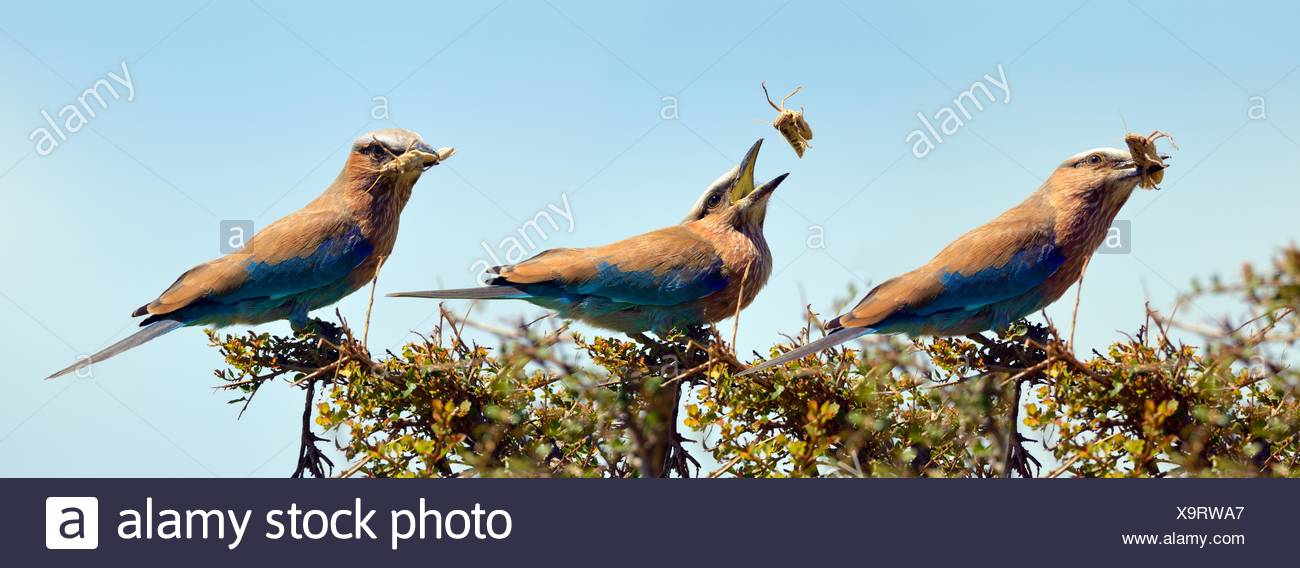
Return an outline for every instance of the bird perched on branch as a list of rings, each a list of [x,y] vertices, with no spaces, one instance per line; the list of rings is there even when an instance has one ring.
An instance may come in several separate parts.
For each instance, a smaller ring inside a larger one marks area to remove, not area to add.
[[[436,150],[425,143],[417,133],[401,129],[384,129],[357,137],[341,173],[321,195],[301,209],[272,223],[256,234],[240,250],[189,269],[156,299],[132,312],[133,317],[145,316],[139,331],[92,356],[50,375],[50,379],[111,357],[181,327],[203,325],[259,324],[287,318],[296,332],[308,327],[308,311],[335,303],[365,285],[375,276],[379,263],[391,252],[398,232],[399,216],[421,174],[453,153],[450,148]]]
[[[752,145],[739,165],[716,180],[700,198],[682,223],[603,246],[547,250],[518,264],[495,267],[488,287],[395,293],[388,296],[445,299],[519,299],[557,312],[563,318],[580,320],[597,327],[623,332],[642,340],[647,330],[657,333],[721,321],[747,306],[766,282],[773,266],[770,252],[762,231],[769,197],[788,174],[783,174],[756,189],[754,179],[755,165],[762,139]]]
[[[1110,147],[1082,152],[1062,162],[1047,181],[1026,200],[991,221],[957,238],[922,267],[884,282],[870,291],[851,311],[828,322],[826,336],[740,373],[748,374],[791,361],[871,333],[944,336],[965,335],[1005,326],[1053,303],[1079,278],[1086,262],[1106,237],[1108,228],[1141,179],[1165,168],[1164,164],[1138,166],[1128,152]]]

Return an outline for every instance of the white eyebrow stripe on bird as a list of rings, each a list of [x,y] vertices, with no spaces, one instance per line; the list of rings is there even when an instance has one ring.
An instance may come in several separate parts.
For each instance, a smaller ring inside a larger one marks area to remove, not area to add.
[[[1096,153],[1100,153],[1110,158],[1120,160],[1125,160],[1129,159],[1129,154],[1125,151],[1117,148],[1109,147],[1097,147],[1079,153],[1066,159],[1063,164],[1072,165],[1092,154]]]

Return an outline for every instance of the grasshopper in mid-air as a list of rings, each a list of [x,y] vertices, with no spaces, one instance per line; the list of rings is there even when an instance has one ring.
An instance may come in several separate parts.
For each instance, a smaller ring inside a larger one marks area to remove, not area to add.
[[[802,107],[798,111],[785,108],[786,101],[800,91],[802,87],[797,87],[788,95],[782,99],[780,106],[773,102],[765,86],[765,82],[760,82],[768,102],[779,114],[772,124],[782,135],[794,150],[798,157],[802,158],[804,152],[809,146],[808,142],[813,136],[812,130],[804,117],[804,112]]]

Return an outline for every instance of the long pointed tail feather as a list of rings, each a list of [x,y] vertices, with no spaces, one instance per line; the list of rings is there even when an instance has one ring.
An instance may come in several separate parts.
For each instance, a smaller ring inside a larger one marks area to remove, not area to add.
[[[87,358],[83,359],[48,376],[47,380],[56,378],[66,374],[108,359],[174,330],[184,326],[182,322],[175,320],[167,319],[153,322],[145,326],[135,333],[117,342]]]
[[[485,286],[487,287],[456,289],[388,293],[387,297],[406,297],[440,299],[520,299],[530,297],[528,293],[518,288],[510,286]]]
[[[840,328],[819,339],[797,348],[776,358],[754,366],[736,375],[737,376],[746,376],[791,361],[799,359],[816,352],[827,349],[873,332],[872,328]]]

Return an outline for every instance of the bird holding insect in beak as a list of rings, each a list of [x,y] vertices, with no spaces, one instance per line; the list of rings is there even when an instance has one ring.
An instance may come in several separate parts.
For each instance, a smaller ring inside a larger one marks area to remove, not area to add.
[[[444,299],[518,299],[555,311],[563,318],[579,320],[600,328],[621,331],[644,341],[647,330],[662,334],[673,328],[687,328],[721,321],[749,305],[766,282],[773,266],[770,251],[762,233],[769,197],[788,174],[781,175],[757,188],[753,176],[761,139],[750,148],[739,165],[716,180],[700,198],[682,223],[602,246],[548,250],[517,264],[495,267],[487,287],[388,294],[392,296]]]
[[[1082,152],[1062,162],[1046,182],[1024,201],[989,222],[957,238],[923,266],[877,285],[851,311],[828,322],[826,336],[740,373],[749,374],[791,361],[871,333],[943,336],[966,335],[1002,327],[1050,305],[1079,279],[1086,262],[1102,243],[1110,225],[1139,182],[1166,168],[1163,154],[1159,164],[1136,165],[1130,153],[1111,147]]]
[[[297,332],[308,327],[308,311],[333,304],[367,284],[374,277],[380,263],[392,251],[398,231],[399,217],[422,173],[453,154],[452,148],[433,149],[414,132],[397,128],[375,131],[356,139],[341,173],[321,195],[298,211],[281,218],[254,235],[242,249],[189,269],[156,299],[132,312],[132,317],[145,317],[138,332],[83,360],[50,375],[51,379],[109,358],[179,328],[200,325],[258,324],[286,319]]]

